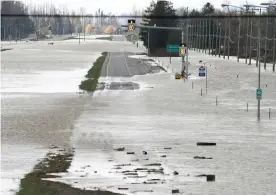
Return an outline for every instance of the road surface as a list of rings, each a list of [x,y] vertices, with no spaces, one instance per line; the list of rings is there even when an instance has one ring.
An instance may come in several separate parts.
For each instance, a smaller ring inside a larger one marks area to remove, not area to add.
[[[101,74],[101,78],[102,77],[110,78],[115,77],[119,78],[124,77],[132,77],[135,75],[142,75],[152,73],[154,68],[149,64],[145,61],[139,60],[141,59],[130,58],[127,56],[131,56],[137,54],[135,53],[128,52],[122,51],[124,52],[110,52],[102,68]],[[122,82],[113,82],[105,83],[105,87],[106,89],[115,90],[132,90],[139,89],[139,85],[136,83],[129,81],[131,82],[126,82],[120,81]],[[126,42],[126,38],[123,36],[115,36],[114,38],[113,36],[113,41],[124,42]],[[161,70],[159,67],[157,71],[155,67],[155,72],[159,72]]]

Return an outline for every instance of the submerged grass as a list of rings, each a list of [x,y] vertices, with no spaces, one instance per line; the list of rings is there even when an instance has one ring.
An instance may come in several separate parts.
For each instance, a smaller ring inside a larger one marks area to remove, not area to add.
[[[47,175],[51,173],[67,172],[67,170],[70,166],[73,157],[73,153],[69,153],[59,154],[48,153],[45,159],[35,166],[32,172],[28,173],[21,181],[20,186],[20,191],[15,194],[18,195],[121,195],[106,191],[94,191],[82,189],[75,188],[69,185],[64,183],[45,180],[42,179],[47,178],[57,178],[57,176]]]
[[[87,74],[85,75],[86,79],[87,80],[83,80],[79,86],[80,89],[88,92],[92,92],[96,90],[98,82],[98,80],[100,76],[103,64],[104,64],[105,59],[107,55],[107,52],[103,52],[101,56],[95,61],[91,69],[89,69]]]
[[[111,41],[112,40],[112,36],[107,36],[109,37],[98,37],[95,39],[103,40],[107,40]]]

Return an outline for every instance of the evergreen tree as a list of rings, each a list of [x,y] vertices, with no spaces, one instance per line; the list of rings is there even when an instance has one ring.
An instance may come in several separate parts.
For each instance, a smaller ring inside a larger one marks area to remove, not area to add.
[[[142,25],[149,26],[147,25],[152,26],[157,25],[155,26],[175,27],[177,24],[176,14],[176,10],[173,7],[173,3],[168,1],[160,1],[156,3],[152,1],[149,6],[146,10],[144,15],[143,16]],[[140,37],[143,42],[145,47],[148,47],[148,31],[150,30],[150,53],[156,51],[156,49],[161,48],[166,48],[168,42],[178,42],[179,44],[180,34],[179,36],[175,36],[176,32],[170,31],[165,29],[149,29],[145,28],[140,30]],[[174,35],[169,35],[172,34]]]

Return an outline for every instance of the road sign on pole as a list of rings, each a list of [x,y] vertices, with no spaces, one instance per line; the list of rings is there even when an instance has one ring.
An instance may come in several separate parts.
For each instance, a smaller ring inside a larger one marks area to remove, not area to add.
[[[256,88],[256,98],[259,100],[263,99],[262,98],[262,89],[258,88],[257,90]]]
[[[205,77],[206,75],[206,71],[205,73],[206,69],[204,66],[201,66],[199,69],[199,76],[201,77]]]
[[[167,52],[179,52],[179,45],[167,45]]]
[[[134,31],[135,27],[134,28],[135,20],[128,20],[128,31]]]
[[[180,48],[179,46],[179,55],[181,56],[185,56],[185,48],[183,44]]]

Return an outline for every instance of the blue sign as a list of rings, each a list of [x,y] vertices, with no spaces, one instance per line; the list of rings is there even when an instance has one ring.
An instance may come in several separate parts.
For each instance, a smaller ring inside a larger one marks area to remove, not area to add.
[[[207,75],[204,73],[199,73],[200,78],[201,77],[205,77]]]
[[[199,76],[201,77],[205,77],[206,75],[205,69],[206,70],[204,66],[201,66],[199,69]]]
[[[167,52],[179,52],[179,45],[168,45],[167,48]]]

